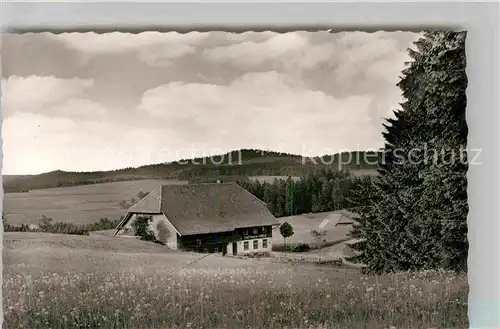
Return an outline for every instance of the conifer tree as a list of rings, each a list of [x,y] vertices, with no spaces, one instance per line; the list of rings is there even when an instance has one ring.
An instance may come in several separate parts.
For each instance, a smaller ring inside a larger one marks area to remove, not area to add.
[[[428,32],[415,43],[416,50],[408,50],[413,61],[404,71],[399,86],[406,100],[401,104],[402,110],[394,111],[394,118],[388,119],[383,136],[386,142],[379,165],[380,177],[371,185],[360,188],[356,193],[364,195],[365,204],[356,210],[361,216],[351,235],[361,240],[352,247],[361,253],[351,259],[356,262],[364,263],[371,272],[385,272],[441,268],[457,270],[465,270],[468,250],[466,220],[468,211],[465,150],[467,134],[467,127],[465,119],[467,77],[465,71],[465,32]]]

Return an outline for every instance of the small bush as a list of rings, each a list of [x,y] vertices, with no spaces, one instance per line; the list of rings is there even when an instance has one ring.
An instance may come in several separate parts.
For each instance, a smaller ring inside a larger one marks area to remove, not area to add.
[[[120,217],[122,218],[115,220],[110,220],[106,217],[102,218],[97,222],[96,223],[88,224],[86,228],[89,232],[92,231],[99,231],[104,230],[115,229],[123,218],[123,216]]]
[[[311,250],[312,249],[309,244],[305,243],[298,243],[300,244],[288,245],[283,245],[273,244],[272,249],[273,251],[282,252],[307,252]]]
[[[141,240],[147,241],[158,242],[158,241],[154,233],[151,229],[150,226],[151,221],[152,223],[152,216],[137,216],[137,217],[131,224],[134,230],[136,236],[140,237]]]
[[[306,243],[301,243],[293,248],[293,251],[296,252],[307,252],[311,250],[311,247]]]

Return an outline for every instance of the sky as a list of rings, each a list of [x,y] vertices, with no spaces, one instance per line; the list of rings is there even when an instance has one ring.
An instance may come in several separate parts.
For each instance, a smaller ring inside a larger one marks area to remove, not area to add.
[[[383,145],[382,124],[402,102],[401,91],[396,85],[409,58],[407,50],[422,34],[407,32],[345,32],[341,33],[313,32],[276,33],[268,31],[240,33],[214,32],[169,33],[146,32],[138,34],[118,33],[36,33],[3,35],[1,54],[2,58],[3,168],[3,174],[36,174],[55,170],[76,171],[109,170],[224,153],[242,148],[270,150],[310,156],[329,154],[350,150],[375,150]]]

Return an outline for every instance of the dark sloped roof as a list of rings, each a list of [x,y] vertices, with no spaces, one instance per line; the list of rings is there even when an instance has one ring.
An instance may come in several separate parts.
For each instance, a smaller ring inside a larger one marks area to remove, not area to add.
[[[146,196],[140,200],[127,210],[130,213],[138,213],[153,214],[157,214],[161,213],[161,186],[151,192]]]
[[[246,190],[235,183],[217,183],[212,184],[170,185],[161,186],[158,193],[154,191],[131,208],[128,212],[155,213],[158,208],[157,200],[161,196],[160,212],[164,213],[167,218],[181,235],[202,234],[206,233],[231,231],[237,228],[280,224],[270,212],[265,204]]]

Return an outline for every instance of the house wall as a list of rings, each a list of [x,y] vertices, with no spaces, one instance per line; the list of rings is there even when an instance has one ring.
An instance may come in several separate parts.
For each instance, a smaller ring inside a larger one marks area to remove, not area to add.
[[[151,215],[152,219],[149,226],[151,230],[155,235],[156,238],[170,248],[176,250],[178,249],[177,237],[177,233],[172,225],[162,213],[158,215]],[[132,224],[136,220],[138,215],[134,214],[128,222],[117,235],[128,237],[135,237],[135,233]]]
[[[239,228],[235,231],[241,238],[242,239],[252,239],[267,238],[271,238],[272,236],[272,227],[270,226],[259,226],[257,227]]]
[[[179,238],[179,248],[181,249],[204,252],[222,252],[222,246],[227,244],[240,239],[238,235],[237,236],[233,230],[228,232],[221,232],[204,234],[190,235],[185,235]],[[200,244],[198,244],[198,239],[199,241]]]
[[[272,251],[272,226],[264,226],[260,227],[239,228],[236,231],[241,240],[236,242],[237,246],[236,254],[242,255],[247,254],[264,252],[268,252]],[[228,254],[233,254],[233,248],[232,244],[228,244]],[[245,242],[248,242],[248,248],[249,249],[245,250]],[[265,248],[263,245],[265,239],[267,241],[267,245]],[[257,248],[254,248],[254,241],[257,241]]]
[[[266,238],[248,239],[243,240],[239,241],[236,242],[237,246],[237,255],[246,254],[261,252],[270,252],[272,249],[272,243],[271,238],[267,237]],[[232,242],[228,246],[228,254],[233,254],[232,246]],[[246,250],[244,249],[245,243],[246,242],[248,242],[248,249]],[[267,240],[267,247],[264,247],[263,244],[264,240]],[[257,241],[257,248],[254,248],[254,241]]]
[[[129,237],[135,237],[135,233],[133,228],[132,225],[134,218],[135,220],[134,215],[127,223],[127,224],[123,226],[121,230],[117,233],[118,236]]]
[[[223,252],[223,246],[226,246],[228,255],[233,255],[233,242],[236,243],[236,250],[238,255],[262,252],[268,252],[272,250],[272,231],[270,226],[268,227],[257,227],[255,231],[251,228],[238,229],[234,231],[195,235],[186,235],[179,238],[179,249],[206,252]],[[263,247],[263,240],[267,240],[267,246]],[[244,250],[245,242],[248,242],[248,249]],[[257,241],[257,248],[254,248],[254,241]],[[200,243],[198,246],[198,239]]]
[[[176,231],[172,224],[168,220],[163,214],[159,215],[154,215],[152,221],[150,225],[151,230],[154,232],[156,237],[159,241],[164,243],[171,249],[178,250],[178,236]]]

